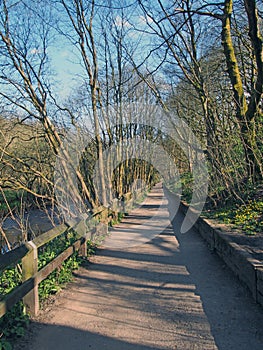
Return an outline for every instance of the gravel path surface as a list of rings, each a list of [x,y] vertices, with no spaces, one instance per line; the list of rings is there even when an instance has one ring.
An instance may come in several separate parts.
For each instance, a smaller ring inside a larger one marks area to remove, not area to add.
[[[32,325],[28,339],[16,345],[15,349],[46,350],[93,349],[100,350],[153,349],[208,350],[212,349],[229,350],[263,350],[263,309],[254,303],[248,292],[216,255],[209,251],[202,239],[193,230],[183,235],[179,231],[182,216],[177,215],[171,224],[165,228],[168,212],[167,201],[162,200],[162,186],[156,186],[143,204],[141,208],[136,210],[112,231],[113,243],[108,240],[87,265],[80,268],[75,274],[74,281],[56,297],[54,304],[45,310]],[[151,225],[164,229],[161,233],[147,236],[151,239],[148,243],[144,236],[152,230]],[[143,238],[137,247],[132,238],[132,229]],[[173,206],[171,202],[168,209],[173,212]],[[126,237],[122,243],[121,232]],[[129,247],[128,240],[134,243]],[[157,208],[161,208],[155,216]]]

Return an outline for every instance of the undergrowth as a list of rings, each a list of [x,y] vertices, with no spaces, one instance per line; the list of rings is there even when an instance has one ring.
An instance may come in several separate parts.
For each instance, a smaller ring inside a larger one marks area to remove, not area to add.
[[[217,201],[216,206],[212,205],[213,201],[207,203],[203,213],[204,217],[212,218],[226,224],[231,224],[235,228],[247,235],[254,235],[258,233],[263,233],[263,193],[262,184],[257,184],[246,183],[240,185],[240,189],[236,191],[236,197],[228,193],[228,198],[223,198],[226,194],[226,189],[218,190],[218,196],[220,199],[220,192],[222,196],[222,200]],[[181,175],[180,180],[175,183],[168,184],[168,188],[175,193],[180,194],[181,199],[189,204],[192,198],[193,182],[192,174],[186,173]]]
[[[215,211],[205,212],[204,215],[209,218],[212,218],[224,223],[233,225],[234,228],[239,229],[243,232],[248,235],[254,235],[257,233],[263,233],[263,201],[257,200],[251,200],[247,203],[239,206],[235,205],[231,207],[222,208]]]

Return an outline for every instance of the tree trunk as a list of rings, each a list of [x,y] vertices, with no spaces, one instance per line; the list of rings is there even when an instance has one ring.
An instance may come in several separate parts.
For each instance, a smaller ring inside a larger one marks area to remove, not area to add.
[[[263,79],[262,66],[262,40],[260,39],[256,17],[255,1],[247,0],[245,2],[248,14],[251,40],[257,57],[258,76],[254,91],[248,104],[246,98],[243,87],[243,84],[235,52],[231,34],[231,18],[233,7],[233,0],[225,0],[224,13],[222,20],[222,34],[221,32],[222,43],[226,60],[227,68],[233,91],[236,110],[236,116],[239,124],[241,136],[243,143],[247,166],[247,173],[249,178],[253,180],[256,178],[262,178],[262,165],[259,156],[256,155],[257,151],[255,133],[255,120],[261,96],[262,96],[262,83]]]

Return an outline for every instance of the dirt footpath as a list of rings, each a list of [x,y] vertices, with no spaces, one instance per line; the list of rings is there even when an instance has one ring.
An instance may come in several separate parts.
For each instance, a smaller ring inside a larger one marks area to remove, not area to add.
[[[212,349],[227,350],[263,350],[263,309],[255,304],[247,291],[216,255],[210,252],[200,237],[193,231],[183,234],[178,233],[182,217],[177,215],[172,225],[164,228],[168,213],[167,202],[162,199],[162,187],[156,186],[140,209],[135,209],[110,235],[116,236],[112,244],[108,240],[87,265],[80,268],[75,274],[74,280],[69,287],[58,295],[53,306],[45,311],[33,324],[28,339],[17,345],[16,349],[45,350],[67,350],[104,349],[108,350],[153,349],[208,350]],[[137,247],[132,237],[133,230],[142,239]],[[122,242],[121,235],[130,236]],[[155,233],[161,228],[165,229],[159,234]],[[156,232],[150,235],[154,226]],[[152,240],[147,242],[146,235]],[[128,240],[133,243],[129,248]],[[154,216],[157,209],[159,214]]]

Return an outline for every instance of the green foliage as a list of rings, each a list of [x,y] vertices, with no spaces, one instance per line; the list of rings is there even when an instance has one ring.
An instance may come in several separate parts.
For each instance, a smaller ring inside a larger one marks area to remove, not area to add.
[[[22,280],[21,271],[18,267],[19,266],[14,266],[16,267],[11,267],[5,270],[0,276],[0,299],[2,299],[4,295],[8,293],[18,285],[20,284]]]
[[[136,208],[136,205],[140,205],[142,202],[143,204],[143,202],[147,196],[149,191],[145,190],[138,194],[134,201],[134,205]]]
[[[61,267],[55,270],[43,281],[39,285],[39,295],[40,301],[45,300],[49,295],[57,293],[61,288],[64,284],[70,281],[72,277],[72,271],[78,268],[81,262],[82,262],[82,258],[75,253],[62,263]],[[76,241],[76,234],[72,231],[71,231],[53,240],[40,249],[39,260],[39,270],[49,263],[51,261]]]
[[[64,234],[54,239],[39,249],[38,268],[40,269],[46,265],[58,255],[71,245],[76,241],[76,235],[72,230],[71,232],[67,232]]]
[[[109,213],[108,217],[111,218],[108,224],[111,228],[112,227],[117,224],[120,223],[125,215],[125,213],[123,212],[118,212],[117,214],[115,213]]]
[[[181,198],[183,200],[189,203],[191,201],[193,189],[193,174],[190,172],[186,172],[180,175],[180,180],[176,182],[174,182],[167,184],[167,186],[171,191],[172,192],[177,193],[181,190],[182,191]]]
[[[19,302],[0,319],[0,349],[7,350],[12,349],[12,342],[25,334],[25,330],[29,323],[29,317],[25,313],[23,303]],[[39,285],[39,294],[40,302],[42,302],[51,295],[56,293],[67,283],[72,279],[72,271],[78,268],[83,261],[83,259],[76,252],[65,261],[62,264],[59,268],[55,270],[43,281]],[[39,249],[39,270],[46,265],[68,247],[76,241],[76,237],[75,232],[71,231],[51,241],[43,247]],[[0,277],[0,297],[2,298],[20,284],[22,280],[20,270],[17,266],[5,270]],[[95,248],[92,242],[88,241],[87,243],[88,255],[93,254]]]
[[[29,317],[25,314],[24,309],[23,303],[19,302],[9,311],[4,315],[0,321],[0,326],[2,330],[0,341],[0,348],[7,349],[11,348],[11,342],[25,335],[25,331],[29,324]]]
[[[4,197],[2,193],[0,193],[0,211],[2,211],[7,212],[9,209],[6,203],[5,199],[6,199],[11,209],[14,209],[15,207],[20,208],[21,204],[21,196],[22,194],[16,191],[12,190],[5,190],[4,193]]]
[[[204,214],[208,217],[216,219],[227,224],[233,224],[234,228],[241,229],[245,234],[249,235],[253,235],[259,232],[263,232],[263,201],[251,200],[245,204],[238,207],[236,206],[221,209],[217,211]]]
[[[28,316],[24,313],[23,306],[22,302],[19,302],[9,311],[0,319],[0,330],[1,328],[0,337],[0,350],[2,349],[7,350],[12,349],[11,341],[23,336],[25,334],[25,330],[29,322]],[[1,299],[10,292],[17,286],[21,283],[21,274],[20,270],[17,266],[12,268],[7,269],[1,274],[0,279],[0,293]]]
[[[60,291],[62,287],[72,279],[72,271],[77,269],[82,261],[82,258],[77,255],[77,253],[75,253],[70,257],[66,260],[66,261],[62,263],[61,267],[60,267],[52,272],[46,279],[39,284],[39,297],[40,301],[43,301],[49,297],[50,295],[55,294]]]
[[[11,343],[6,340],[2,340],[2,342],[0,338],[0,350],[12,350],[12,346]]]
[[[126,214],[122,212],[118,212],[118,221],[121,222],[121,221],[125,215]]]
[[[97,248],[98,243],[94,243],[90,240],[88,240],[87,243],[87,256],[90,256],[95,254],[96,246]]]

